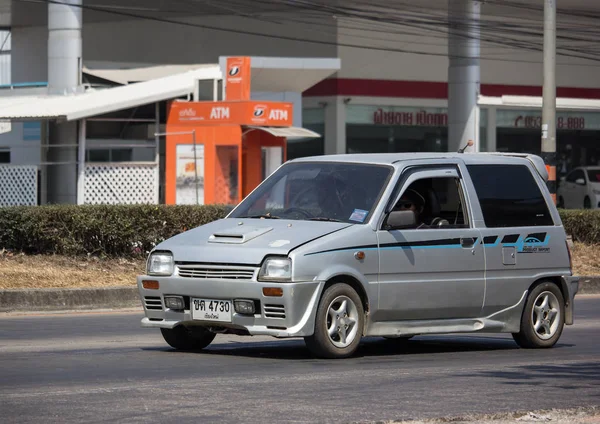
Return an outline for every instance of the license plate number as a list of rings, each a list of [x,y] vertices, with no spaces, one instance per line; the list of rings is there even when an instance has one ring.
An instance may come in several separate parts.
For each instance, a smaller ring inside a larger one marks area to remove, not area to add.
[[[232,302],[228,300],[221,300],[209,299],[193,298],[191,302],[191,307],[192,319],[207,321],[231,322],[232,316]]]

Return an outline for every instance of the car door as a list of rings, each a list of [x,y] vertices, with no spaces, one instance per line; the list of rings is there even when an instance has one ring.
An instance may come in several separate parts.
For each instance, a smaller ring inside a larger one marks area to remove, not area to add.
[[[485,262],[479,229],[473,228],[463,185],[456,166],[450,165],[442,168],[415,168],[405,172],[399,182],[399,194],[404,193],[408,188],[421,190],[430,206],[423,211],[423,219],[430,222],[437,214],[448,219],[448,224],[440,227],[387,230],[382,226],[378,231],[380,259],[379,292],[379,305],[376,320],[383,321],[470,318],[479,316],[482,309],[485,291]]]

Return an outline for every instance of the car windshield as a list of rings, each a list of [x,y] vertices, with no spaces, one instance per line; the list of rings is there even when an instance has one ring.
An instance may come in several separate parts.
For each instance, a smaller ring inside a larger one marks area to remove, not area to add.
[[[244,217],[325,221],[336,221],[361,224],[367,221],[390,178],[394,168],[389,166],[366,164],[319,162],[292,162],[281,167],[243,201],[229,216],[239,218]]]
[[[591,169],[589,170],[588,171],[588,177],[591,183],[596,183],[600,182],[600,169]]]

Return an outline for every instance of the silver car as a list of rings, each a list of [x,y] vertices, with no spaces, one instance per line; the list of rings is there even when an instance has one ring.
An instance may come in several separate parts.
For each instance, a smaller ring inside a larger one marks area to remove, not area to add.
[[[278,338],[303,337],[309,349],[318,357],[341,358],[354,354],[363,336],[379,336],[404,340],[415,335],[466,332],[511,333],[519,346],[530,348],[551,347],[557,342],[565,325],[573,324],[573,302],[579,283],[572,273],[570,253],[561,219],[546,187],[548,176],[543,161],[537,155],[424,153],[320,156],[289,161],[276,170],[224,218],[164,240],[149,254],[146,275],[139,276],[137,281],[145,313],[141,326],[160,329],[167,344],[178,349],[201,349],[209,345],[218,333],[273,336]]]

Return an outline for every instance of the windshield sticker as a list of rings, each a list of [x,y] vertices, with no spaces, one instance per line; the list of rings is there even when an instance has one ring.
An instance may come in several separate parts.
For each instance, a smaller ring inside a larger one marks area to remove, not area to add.
[[[350,220],[352,221],[363,222],[368,214],[368,211],[359,209],[354,209],[354,210],[349,219]]]

